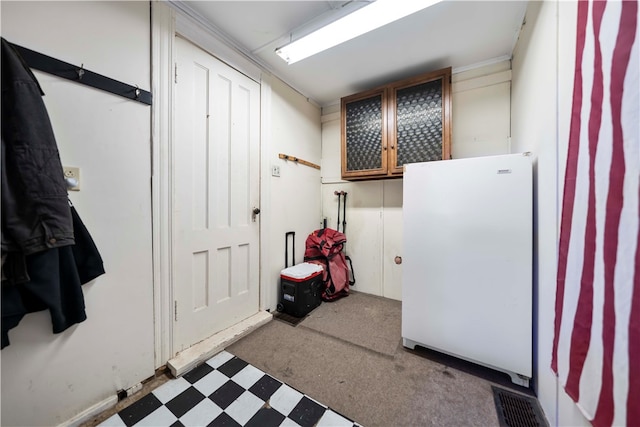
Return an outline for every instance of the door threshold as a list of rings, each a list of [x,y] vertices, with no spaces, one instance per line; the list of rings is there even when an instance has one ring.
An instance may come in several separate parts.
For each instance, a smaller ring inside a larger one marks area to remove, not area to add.
[[[184,350],[168,361],[167,365],[170,370],[172,375],[177,378],[194,368],[250,333],[256,329],[272,320],[273,316],[270,312],[264,311],[260,311],[254,315]]]

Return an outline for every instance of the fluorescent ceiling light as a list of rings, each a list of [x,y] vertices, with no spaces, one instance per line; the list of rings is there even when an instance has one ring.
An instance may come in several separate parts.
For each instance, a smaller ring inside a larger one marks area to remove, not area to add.
[[[372,3],[323,27],[318,30],[295,41],[283,47],[276,49],[276,53],[290,65],[322,51],[330,48],[402,18],[439,2],[441,0],[377,0]]]

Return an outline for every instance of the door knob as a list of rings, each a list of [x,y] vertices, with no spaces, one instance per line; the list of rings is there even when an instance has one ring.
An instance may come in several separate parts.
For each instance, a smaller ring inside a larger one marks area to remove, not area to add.
[[[256,216],[260,213],[260,209],[256,207],[254,207],[252,211],[252,219],[254,223],[256,220]]]

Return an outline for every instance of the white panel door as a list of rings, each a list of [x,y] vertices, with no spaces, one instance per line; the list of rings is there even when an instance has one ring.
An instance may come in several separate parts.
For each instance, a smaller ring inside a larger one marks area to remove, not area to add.
[[[253,210],[259,207],[259,99],[260,89],[258,84],[184,39],[176,37],[177,59],[175,133],[173,148],[173,285],[175,301],[174,350],[178,352],[257,313],[259,306],[259,215],[254,215]]]

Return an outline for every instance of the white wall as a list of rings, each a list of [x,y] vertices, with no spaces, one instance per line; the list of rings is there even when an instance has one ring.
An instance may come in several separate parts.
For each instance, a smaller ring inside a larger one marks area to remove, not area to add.
[[[151,250],[150,107],[37,72],[46,95],[45,100],[58,141],[63,164],[81,167],[82,191],[70,195],[102,253],[107,274],[84,286],[88,320],[61,334],[53,336],[47,312],[30,314],[10,333],[11,345],[2,351],[2,425],[53,425],[61,422],[153,374],[154,363]],[[538,301],[537,384],[540,401],[552,425],[588,425],[564,392],[556,393],[557,385],[549,366],[555,292],[558,180],[563,170],[565,144],[571,91],[576,2],[530,2],[525,27],[513,58],[513,89],[508,61],[453,75],[453,129],[452,154],[456,158],[532,150],[536,156],[536,251],[535,278]],[[323,216],[335,228],[337,205],[336,190],[348,191],[347,228],[347,253],[353,257],[359,291],[400,299],[401,267],[392,262],[395,255],[401,255],[402,179],[346,183],[340,179],[339,105],[321,110],[273,76],[264,76],[263,82],[270,87],[268,105],[272,108],[263,141],[267,150],[263,169],[279,164],[282,176],[266,178],[268,200],[261,201],[268,213],[261,226],[266,229],[262,268],[268,270],[264,308],[276,308],[279,271],[284,265],[284,232],[296,230],[296,261],[302,261],[306,234],[321,226]],[[2,35],[10,41],[131,84],[149,89],[149,5],[145,2],[1,2]],[[278,159],[278,153],[289,154],[322,165],[322,171]]]
[[[91,88],[38,72],[37,76],[46,94],[44,99],[51,118],[63,164],[81,168],[81,191],[71,193],[70,197],[97,244],[105,263],[106,274],[83,287],[88,320],[60,334],[53,336],[48,312],[28,314],[16,329],[9,331],[11,345],[2,351],[2,425],[55,425],[114,395],[118,389],[125,389],[154,374],[151,243],[150,142],[150,107]],[[7,40],[74,64],[84,64],[85,68],[147,90],[150,86],[150,52],[149,4],[145,2],[3,2],[1,4],[2,34]]]
[[[556,378],[550,368],[552,349],[557,259],[558,209],[567,145],[573,83],[573,63],[575,55],[576,1],[550,2],[531,2],[527,10],[526,22],[513,55],[512,127],[513,148],[520,151],[532,151],[537,158],[534,173],[534,285],[537,302],[535,309],[535,339],[534,354],[537,382],[536,387],[539,400],[551,425],[589,425],[588,421],[580,414],[576,406],[558,385]]]
[[[340,166],[340,105],[335,105],[323,108],[322,128],[322,215],[327,218],[329,227],[336,228],[338,199],[334,191],[347,191],[347,242],[346,253],[352,258],[357,279],[355,290],[399,300],[401,296],[402,266],[395,263],[395,256],[402,256],[402,179],[355,182],[342,181]],[[452,78],[452,157],[459,158],[504,154],[516,151],[510,151],[510,99],[511,73],[509,60],[454,74]]]
[[[511,69],[510,61],[502,61],[497,63],[459,73],[452,74],[452,111],[453,121],[452,158],[462,158],[504,154],[510,152],[510,107],[511,85]]]
[[[270,98],[267,102],[269,107],[269,123],[263,136],[265,143],[262,149],[268,151],[262,168],[268,168],[264,185],[268,185],[269,200],[263,201],[262,206],[268,209],[267,216],[263,217],[261,226],[265,228],[262,258],[264,274],[261,286],[266,287],[262,307],[274,310],[278,301],[280,271],[285,267],[285,233],[291,231],[296,232],[295,253],[295,260],[297,264],[303,261],[306,235],[321,227],[320,182],[320,171],[312,167],[278,158],[280,153],[296,157],[319,165],[321,158],[321,137],[320,108],[311,103],[307,99],[275,77],[265,75],[262,83],[271,87]],[[271,166],[280,166],[280,177],[271,176],[270,170]]]

